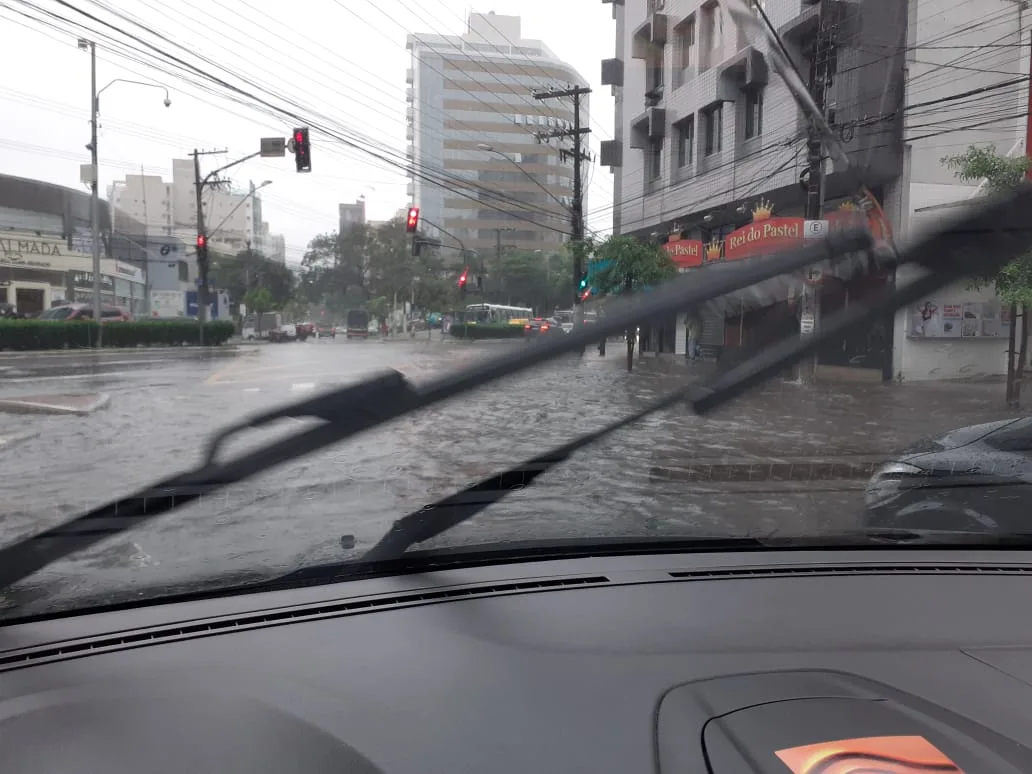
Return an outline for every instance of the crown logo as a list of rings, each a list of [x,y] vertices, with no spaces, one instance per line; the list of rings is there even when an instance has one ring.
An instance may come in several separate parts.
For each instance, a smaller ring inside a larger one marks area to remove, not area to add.
[[[752,216],[753,222],[765,220],[770,218],[773,211],[773,207],[772,203],[765,199],[761,199],[752,207]]]
[[[855,211],[858,209],[856,204],[853,201],[847,200],[841,203],[838,210],[847,211]]]
[[[722,250],[722,242],[715,238],[705,245],[705,251],[706,259],[710,261],[720,259]]]

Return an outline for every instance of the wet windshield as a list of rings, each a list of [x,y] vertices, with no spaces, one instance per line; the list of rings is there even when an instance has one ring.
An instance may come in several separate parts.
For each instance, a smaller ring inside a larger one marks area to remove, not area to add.
[[[692,385],[726,386],[725,375],[790,343],[820,342],[814,352],[767,373],[763,382],[710,412],[680,404],[600,438],[516,492],[417,547],[455,549],[588,539],[772,536],[828,539],[876,528],[1019,534],[1032,501],[1027,376],[1032,273],[1026,252],[994,264],[1011,243],[969,257],[972,270],[890,309],[877,300],[926,276],[927,254],[908,262],[906,250],[1027,178],[1027,73],[1018,7],[987,12],[967,0],[948,19],[890,0],[840,3],[781,5],[751,0],[548,4],[534,0],[499,14],[448,0],[334,5],[313,18],[233,0],[160,9],[142,0],[77,9],[20,3],[0,11],[13,35],[0,53],[8,73],[34,72],[32,92],[13,75],[0,97],[33,135],[8,138],[0,184],[0,302],[17,312],[0,323],[0,550],[200,463],[211,434],[248,417],[396,370],[414,391],[508,355],[541,351],[613,320],[626,298],[659,305],[672,285],[727,280],[719,289],[585,339],[561,355],[295,458],[63,557],[0,592],[0,618],[239,584],[326,562],[357,561],[403,516]],[[854,227],[866,241],[737,285],[772,253],[810,249]],[[320,421],[297,417],[232,438],[227,455],[239,455]],[[863,324],[837,329],[833,321],[878,308]],[[378,398],[402,406],[411,396],[383,388]]]

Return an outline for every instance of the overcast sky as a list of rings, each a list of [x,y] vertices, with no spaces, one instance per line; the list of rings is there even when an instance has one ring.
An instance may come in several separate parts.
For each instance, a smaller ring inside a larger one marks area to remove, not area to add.
[[[160,54],[121,33],[126,30],[169,54],[203,66],[205,70],[276,103],[273,92],[296,103],[298,114],[324,116],[324,122],[362,145],[377,144],[376,152],[405,154],[405,76],[410,60],[404,45],[407,33],[462,34],[469,10],[522,16],[524,38],[540,39],[588,80],[595,90],[591,99],[591,146],[597,158],[599,141],[612,138],[613,103],[609,87],[600,86],[600,60],[614,55],[614,24],[609,6],[598,0],[497,0],[471,9],[459,0],[309,0],[299,3],[258,0],[114,0],[110,1],[6,0],[0,6],[4,44],[0,49],[0,133],[0,171],[78,188],[80,164],[88,162],[90,78],[89,55],[76,47],[79,35],[97,40],[99,88],[118,78],[159,83],[169,89],[172,105],[165,109],[161,90],[117,82],[102,95],[99,144],[102,192],[127,173],[159,174],[171,180],[171,158],[184,156],[194,148],[229,149],[229,155],[206,158],[207,170],[258,149],[260,136],[286,136],[295,122],[227,99],[225,87],[197,88],[175,64],[150,65]],[[313,173],[296,174],[292,158],[253,160],[230,172],[236,186],[273,180],[263,192],[264,217],[273,233],[285,234],[288,262],[298,262],[312,236],[337,228],[337,204],[366,196],[368,218],[387,219],[405,204],[406,179],[403,170],[313,131]],[[608,228],[613,180],[607,168],[592,167],[588,192],[589,227]],[[191,51],[224,69],[203,65]],[[148,35],[133,20],[154,31]]]

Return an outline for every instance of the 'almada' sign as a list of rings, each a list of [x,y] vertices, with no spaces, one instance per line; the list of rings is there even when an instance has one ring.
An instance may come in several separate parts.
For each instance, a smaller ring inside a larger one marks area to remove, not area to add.
[[[67,272],[92,272],[92,256],[75,250],[70,250],[62,239],[37,237],[28,235],[14,234],[0,232],[0,265],[20,268]],[[138,283],[142,277],[142,270],[137,267],[107,258],[101,258],[102,275],[119,276]]]
[[[10,265],[45,269],[66,268],[68,263],[66,258],[80,255],[75,253],[68,255],[64,243],[56,240],[34,239],[19,237],[6,237],[0,236],[0,262]]]

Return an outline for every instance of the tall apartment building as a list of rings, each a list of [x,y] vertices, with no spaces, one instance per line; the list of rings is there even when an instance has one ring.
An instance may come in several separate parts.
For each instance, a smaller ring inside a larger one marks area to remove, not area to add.
[[[602,83],[611,86],[616,102],[615,140],[603,144],[601,163],[614,173],[613,230],[662,242],[686,270],[704,270],[709,263],[743,259],[762,242],[763,222],[803,232],[807,123],[781,79],[768,65],[766,42],[739,29],[719,0],[605,0],[617,22],[615,57],[602,62]],[[809,85],[815,63],[828,70],[827,116],[866,183],[881,202],[897,241],[936,220],[940,205],[970,196],[975,187],[960,183],[940,159],[974,144],[994,144],[1001,153],[1022,152],[1027,99],[1028,47],[1021,25],[1021,9],[1007,0],[977,3],[954,0],[760,0],[759,5],[778,33],[803,80]],[[999,372],[1003,350],[981,339],[951,342],[951,356],[943,358],[943,342],[917,341],[903,312],[850,340],[837,343],[819,356],[827,368],[862,368],[881,378],[934,378],[954,371]],[[687,312],[654,333],[654,347],[684,352],[684,322],[694,316],[713,350],[732,350],[761,343],[767,333],[799,330],[803,279],[785,278]],[[820,317],[825,317],[894,280],[893,275],[854,264],[825,271],[818,290]],[[859,189],[856,172],[835,169],[827,162],[822,220],[830,219]],[[940,306],[988,301],[964,288],[950,288],[934,301]],[[815,49],[821,15],[831,46]]]
[[[499,244],[521,250],[556,251],[568,237],[573,167],[561,154],[559,141],[539,141],[534,135],[572,126],[573,114],[569,100],[536,101],[533,91],[587,83],[572,67],[564,63],[540,41],[522,39],[520,17],[471,13],[464,35],[410,34],[406,43],[413,59],[408,74],[408,157],[417,172],[438,180],[445,175],[444,186],[410,172],[409,202],[421,208],[421,221],[429,233],[454,246],[447,234],[433,233],[440,228],[460,239],[467,249],[493,255]],[[589,107],[586,98],[582,103],[582,125],[588,126]]]

